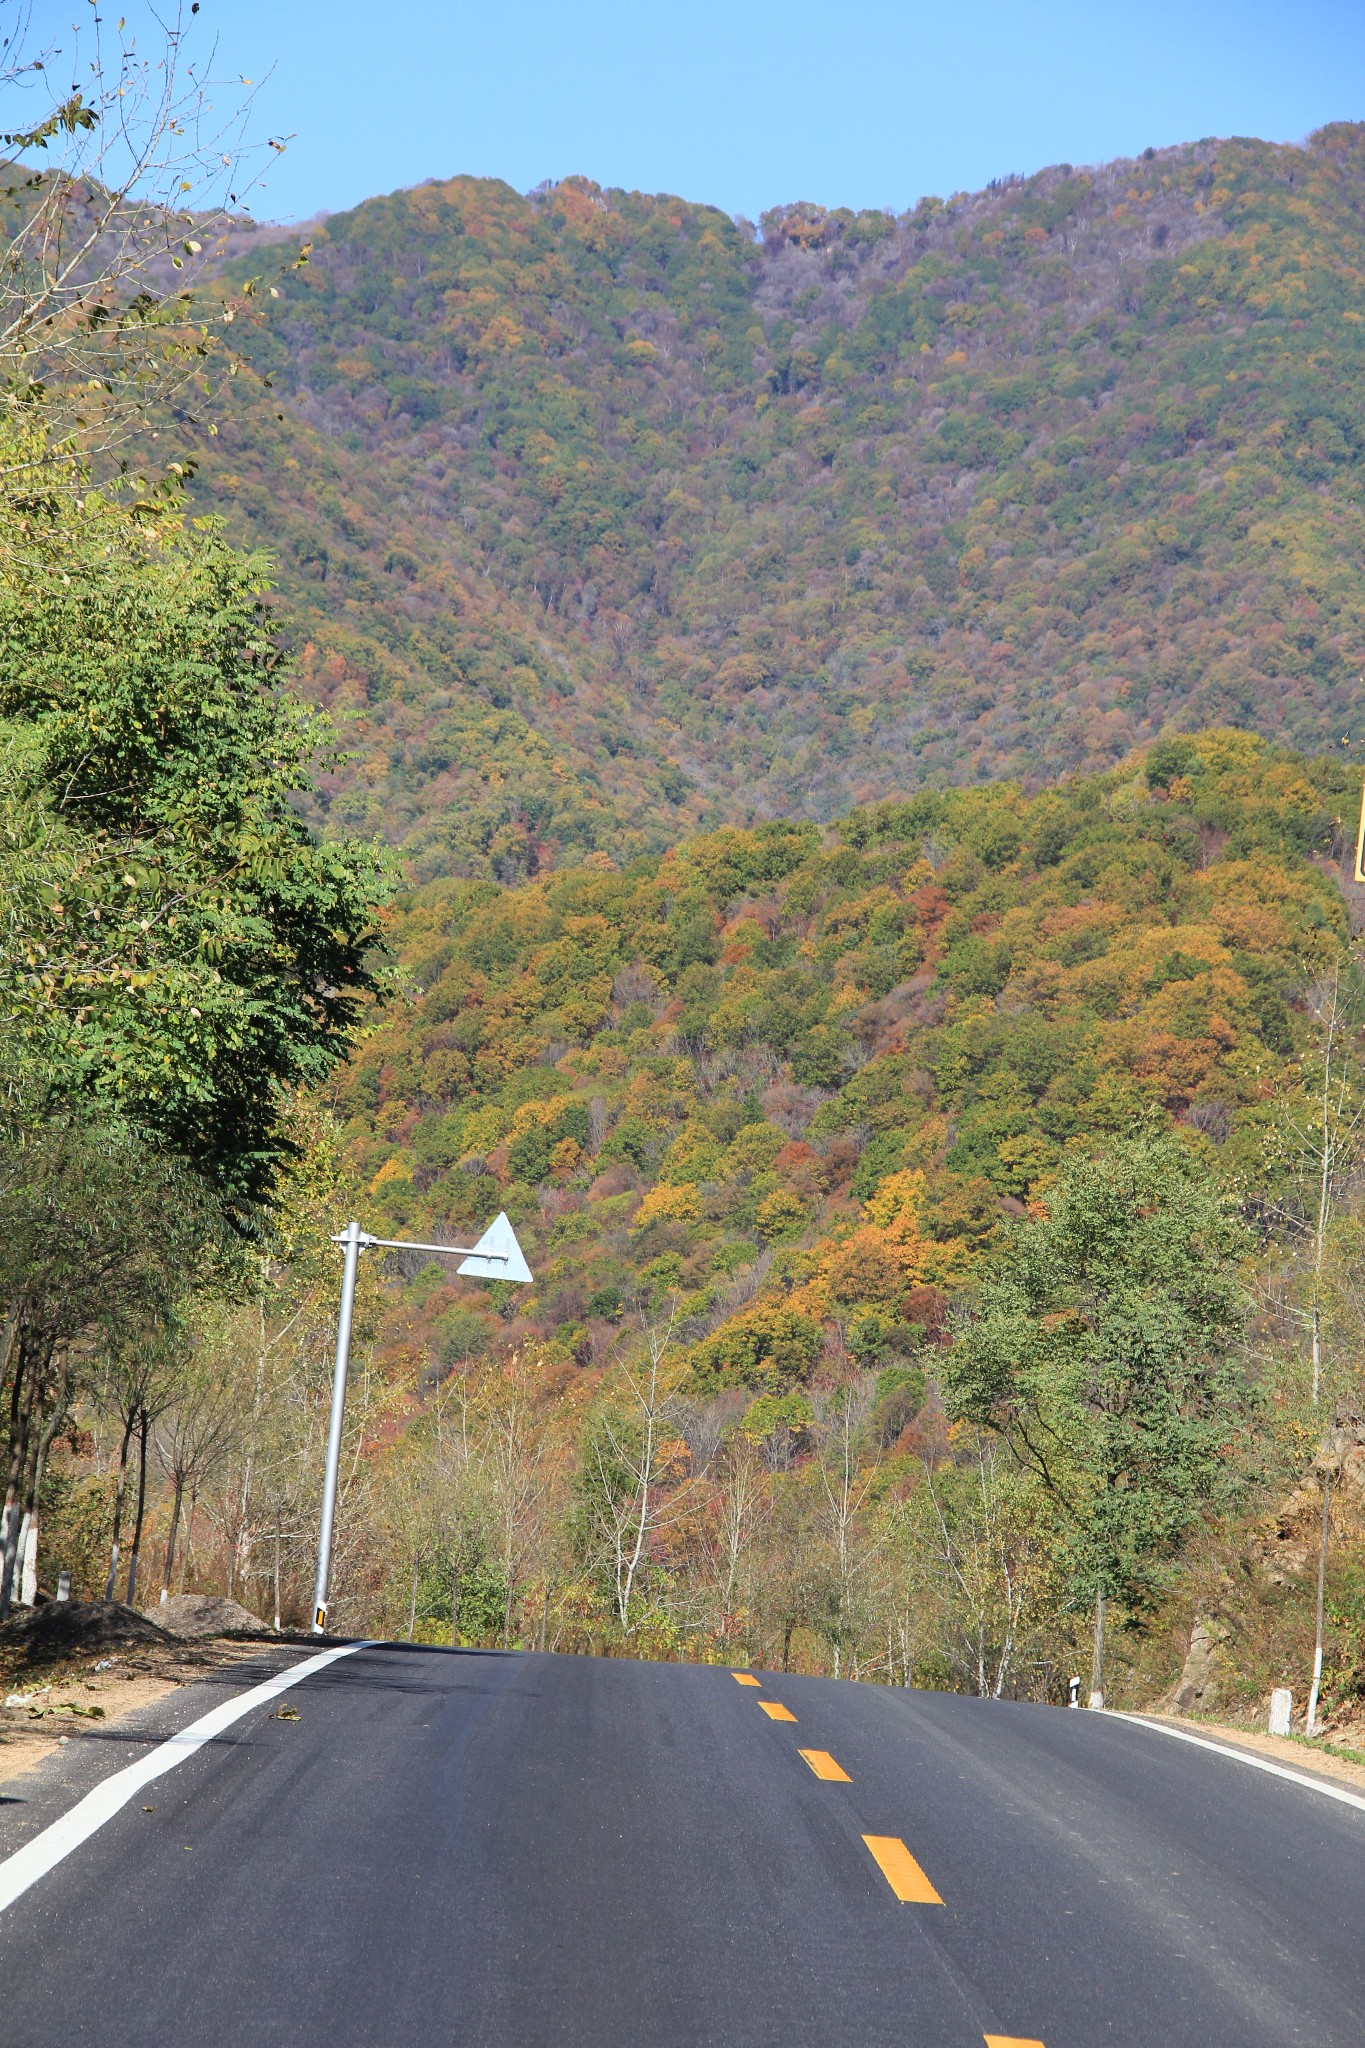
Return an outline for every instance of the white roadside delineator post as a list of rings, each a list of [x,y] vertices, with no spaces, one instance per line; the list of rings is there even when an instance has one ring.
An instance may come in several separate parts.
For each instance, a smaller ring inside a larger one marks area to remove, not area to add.
[[[1272,1691],[1269,1713],[1268,1732],[1273,1736],[1289,1736],[1291,1732],[1293,1698],[1291,1688],[1277,1688]]]
[[[503,1279],[522,1284],[532,1283],[533,1277],[505,1211],[500,1213],[473,1248],[379,1239],[363,1231],[355,1220],[331,1239],[346,1247],[320,1526],[312,1632],[320,1635],[326,1632],[328,1593],[354,1299],[359,1253],[362,1248],[407,1249],[460,1258],[458,1273],[470,1277]]]

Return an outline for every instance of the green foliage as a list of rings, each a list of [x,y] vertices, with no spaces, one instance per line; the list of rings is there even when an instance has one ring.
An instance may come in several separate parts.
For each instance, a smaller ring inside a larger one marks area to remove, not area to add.
[[[488,1321],[470,1306],[462,1305],[446,1310],[436,1326],[438,1362],[445,1367],[454,1366],[483,1351],[489,1344],[490,1328]]]
[[[1337,1559],[1325,1605],[1325,1616],[1330,1632],[1330,1650],[1324,1665],[1324,1697],[1331,1707],[1351,1709],[1365,1694],[1365,1574],[1355,1556]]]
[[[148,1330],[167,1320],[191,1286],[221,1278],[223,1254],[221,1215],[202,1182],[179,1161],[156,1153],[119,1121],[94,1124],[60,1113],[0,1150],[0,1298],[32,1347],[49,1350],[97,1327],[111,1347],[125,1341],[146,1346]]]
[[[623,1301],[619,1288],[608,1285],[597,1288],[588,1299],[586,1306],[586,1314],[614,1323],[620,1322],[623,1310]]]
[[[367,956],[381,869],[373,853],[341,842],[317,843],[291,804],[309,784],[326,727],[283,692],[263,610],[261,565],[235,555],[211,529],[140,525],[93,495],[30,521],[31,557],[0,580],[0,856],[15,874],[0,974],[9,1055],[51,1099],[126,1118],[161,1146],[190,1160],[237,1203],[267,1194],[276,1169],[286,1091],[320,1082],[339,1058],[374,977]]]
[[[782,1455],[776,1462],[787,1462],[794,1455],[808,1450],[814,1418],[814,1411],[810,1399],[794,1389],[785,1393],[772,1392],[761,1394],[746,1407],[740,1426],[743,1435],[773,1453],[780,1444]]]
[[[458,1581],[458,1634],[462,1643],[486,1644],[496,1641],[502,1626],[506,1599],[506,1580],[495,1558],[489,1554],[477,1554],[462,1561]]]
[[[1251,1399],[1234,1352],[1251,1307],[1237,1270],[1251,1249],[1250,1235],[1194,1157],[1173,1134],[1140,1135],[1068,1163],[1049,1192],[1047,1216],[1023,1224],[992,1257],[978,1284],[973,1313],[942,1362],[941,1376],[951,1412],[1004,1433],[1020,1460],[1062,1503],[1070,1517],[1075,1579],[1080,1591],[1120,1598],[1132,1612],[1150,1605],[1161,1571],[1202,1511],[1226,1502],[1237,1477],[1237,1436]]]
[[[730,1319],[717,1334],[697,1347],[692,1367],[698,1387],[711,1391],[730,1386],[779,1388],[807,1377],[821,1350],[820,1326],[811,1318],[776,1301],[761,1303]]]

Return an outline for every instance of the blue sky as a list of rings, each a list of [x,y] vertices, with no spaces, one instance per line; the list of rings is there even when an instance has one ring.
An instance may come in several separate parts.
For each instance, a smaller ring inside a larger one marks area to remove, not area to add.
[[[258,104],[262,123],[297,136],[254,202],[258,216],[290,220],[344,208],[374,193],[461,171],[500,177],[519,189],[576,171],[605,184],[676,193],[755,218],[765,207],[803,197],[830,205],[907,207],[924,194],[977,188],[995,176],[1067,160],[1079,164],[1209,135],[1241,134],[1296,141],[1327,120],[1365,118],[1365,6],[1358,0],[1159,0],[1119,7],[1113,0],[938,0],[844,0],[842,7],[797,0],[760,7],[747,0],[586,0],[574,5],[525,0],[202,0],[195,32],[220,37],[220,71],[267,79]],[[38,13],[84,14],[83,0],[37,0]]]

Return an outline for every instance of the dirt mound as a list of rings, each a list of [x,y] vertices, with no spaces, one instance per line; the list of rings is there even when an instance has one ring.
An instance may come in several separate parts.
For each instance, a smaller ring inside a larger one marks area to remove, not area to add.
[[[8,1621],[0,1630],[0,1648],[17,1651],[29,1661],[53,1659],[130,1643],[164,1643],[170,1640],[166,1632],[137,1611],[119,1602],[48,1601],[30,1612]]]
[[[147,1613],[160,1628],[179,1638],[207,1637],[238,1631],[261,1632],[265,1625],[260,1619],[233,1600],[221,1596],[194,1594],[181,1594],[169,1598]]]

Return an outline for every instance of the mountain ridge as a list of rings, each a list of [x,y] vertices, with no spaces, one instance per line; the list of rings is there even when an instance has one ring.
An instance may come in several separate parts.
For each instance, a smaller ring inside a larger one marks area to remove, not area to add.
[[[486,179],[436,181],[327,218],[250,355],[271,379],[200,453],[199,498],[278,556],[282,620],[299,645],[301,686],[352,714],[358,759],[329,791],[338,820],[379,829],[406,849],[416,878],[479,872],[510,882],[597,849],[628,858],[698,827],[790,814],[820,821],[916,787],[1104,770],[1169,726],[1240,723],[1310,750],[1340,739],[1360,713],[1365,627],[1354,564],[1365,550],[1365,129],[1338,123],[1299,146],[1207,141],[1081,172],[1064,165],[896,216],[798,205],[764,215],[757,240],[719,210],[567,180],[524,196]]]

